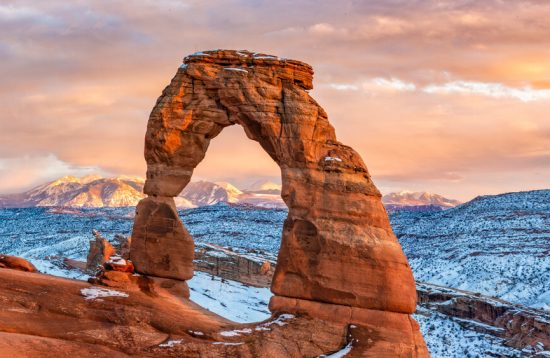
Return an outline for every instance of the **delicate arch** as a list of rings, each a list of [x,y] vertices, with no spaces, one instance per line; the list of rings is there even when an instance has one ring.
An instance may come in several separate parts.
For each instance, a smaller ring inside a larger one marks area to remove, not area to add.
[[[240,124],[250,139],[257,141],[281,168],[282,197],[290,210],[283,229],[282,241],[272,288],[275,295],[270,304],[271,310],[282,311],[300,308],[314,310],[314,302],[409,314],[415,311],[416,299],[415,285],[410,268],[399,244],[392,231],[380,197],[361,158],[353,149],[338,142],[325,112],[307,93],[312,87],[313,71],[309,65],[296,61],[243,51],[228,51],[219,50],[198,53],[185,58],[184,62],[157,102],[150,116],[145,139],[145,156],[147,163],[147,178],[144,191],[150,196],[138,204],[132,239],[131,257],[138,272],[149,275],[184,280],[192,278],[193,240],[178,217],[173,200],[190,181],[194,169],[204,157],[210,143],[227,125]]]

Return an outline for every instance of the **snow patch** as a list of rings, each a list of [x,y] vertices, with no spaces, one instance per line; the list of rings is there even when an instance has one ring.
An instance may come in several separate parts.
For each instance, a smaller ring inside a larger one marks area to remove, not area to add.
[[[204,308],[232,321],[242,323],[255,322],[264,320],[271,316],[267,306],[272,295],[269,288],[259,288],[245,285],[238,282],[213,276],[203,272],[195,272],[194,277],[188,282],[190,289],[190,299]]]
[[[111,297],[130,297],[127,293],[122,292],[103,288],[95,287],[88,287],[90,288],[85,288],[80,291],[83,297],[87,300],[91,300],[100,298]]]
[[[225,337],[229,337],[238,336],[242,334],[248,334],[252,333],[252,329],[248,328],[244,328],[246,329],[240,329],[229,331],[223,331],[219,334]]]
[[[244,69],[240,68],[226,67],[224,67],[224,70],[237,71],[241,72],[248,73],[248,71]]]
[[[272,329],[268,328],[274,324],[275,324],[279,326],[283,326],[287,324],[288,323],[284,321],[286,320],[290,320],[294,318],[295,318],[295,316],[291,314],[282,314],[279,316],[274,320],[263,323],[256,326],[255,330],[258,331],[267,331]]]
[[[120,256],[118,255],[114,255],[112,256],[111,256],[107,262],[107,263],[117,265],[127,265],[127,261]]]
[[[335,161],[342,162],[342,159],[337,157],[333,157],[327,156],[323,159],[326,161]]]
[[[218,345],[234,346],[238,346],[244,344],[244,342],[214,342],[211,344]]]
[[[346,346],[337,352],[334,353],[329,355],[322,356],[322,357],[327,358],[338,358],[345,357],[352,349],[352,342],[349,342]]]
[[[165,348],[169,348],[173,347],[178,344],[179,344],[184,340],[168,340],[167,342],[160,344],[159,343],[159,347]]]

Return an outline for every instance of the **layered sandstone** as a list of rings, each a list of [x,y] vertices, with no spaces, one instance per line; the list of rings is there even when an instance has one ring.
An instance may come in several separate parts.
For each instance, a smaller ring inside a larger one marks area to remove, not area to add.
[[[145,140],[145,158],[147,162],[147,178],[143,192],[150,196],[138,205],[130,256],[138,272],[161,277],[185,280],[192,276],[193,247],[191,238],[177,217],[172,201],[190,181],[194,169],[203,159],[210,143],[225,127],[236,124],[243,127],[248,138],[258,142],[282,170],[282,197],[290,211],[284,225],[282,242],[272,286],[275,297],[271,307],[278,312],[295,311],[299,301],[301,312],[316,316],[318,304],[334,305],[339,310],[355,309],[375,313],[361,315],[366,326],[378,321],[395,328],[395,336],[411,337],[406,344],[395,343],[404,354],[423,356],[427,352],[417,327],[407,315],[415,311],[416,298],[415,285],[410,267],[392,230],[379,193],[358,153],[338,141],[326,113],[309,95],[308,90],[312,89],[313,69],[303,62],[243,51],[217,50],[203,52],[188,56],[158,100],[149,118]],[[372,350],[373,357],[379,354],[382,350]],[[381,321],[371,320],[375,317],[386,317]],[[389,338],[377,336],[381,343]]]
[[[332,322],[306,316],[276,315],[267,321],[251,324],[236,324],[213,314],[184,298],[178,299],[149,290],[149,285],[141,284],[131,289],[95,286],[85,282],[60,278],[52,276],[0,268],[0,357],[94,357],[98,358],[129,357],[257,357],[264,358],[314,357],[340,350],[351,338],[349,325],[339,322]],[[354,356],[360,356],[364,346],[357,342]],[[369,332],[356,326],[354,335],[365,335]]]
[[[136,209],[136,213],[132,235],[132,242],[130,257],[134,264],[137,271],[148,275],[183,280],[191,279],[193,275],[193,268],[194,246],[192,238],[179,219],[176,207],[173,198],[151,196],[140,201]]]

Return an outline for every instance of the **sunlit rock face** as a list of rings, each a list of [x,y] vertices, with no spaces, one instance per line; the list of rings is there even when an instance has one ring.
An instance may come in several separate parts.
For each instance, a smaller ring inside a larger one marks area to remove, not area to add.
[[[317,316],[327,307],[336,312],[357,312],[342,319],[349,323],[376,325],[372,318],[384,323],[391,334],[381,332],[371,348],[372,353],[405,351],[420,355],[427,354],[416,324],[412,324],[409,314],[415,311],[416,299],[415,284],[410,267],[392,230],[379,193],[358,153],[339,142],[325,112],[307,92],[312,89],[313,69],[305,63],[246,51],[218,50],[203,52],[188,56],[158,100],[150,116],[145,139],[145,156],[148,168],[144,191],[149,197],[138,206],[131,255],[137,271],[161,277],[188,279],[193,255],[188,235],[177,220],[162,228],[158,224],[173,216],[166,210],[151,209],[166,205],[190,183],[194,168],[203,160],[210,143],[225,127],[236,124],[242,125],[248,138],[258,142],[281,168],[282,184],[282,197],[289,210],[284,226],[277,267],[271,288],[275,295],[272,307],[274,311],[301,313]],[[323,313],[321,319],[331,319]],[[156,252],[163,252],[160,260]]]

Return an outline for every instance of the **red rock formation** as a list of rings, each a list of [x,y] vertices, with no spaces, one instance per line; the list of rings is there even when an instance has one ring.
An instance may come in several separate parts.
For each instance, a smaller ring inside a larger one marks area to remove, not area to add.
[[[218,246],[209,244],[201,244],[200,249],[195,252],[195,257],[194,266],[195,270],[208,273],[216,276],[232,280],[256,287],[270,287],[275,268],[269,262],[252,255],[248,255],[238,254]]]
[[[111,256],[115,254],[115,248],[111,245],[107,239],[103,238],[99,232],[94,229],[92,232],[95,238],[94,240],[90,240],[90,247],[89,252],[87,258],[86,268],[90,271],[94,271],[101,267],[104,263],[108,261]],[[71,262],[67,262],[68,264]]]
[[[38,271],[34,265],[28,261],[19,257],[12,256],[6,255],[0,255],[0,268],[5,268],[15,270],[30,272],[36,272]]]
[[[307,93],[312,87],[313,70],[302,62],[242,51],[216,50],[189,55],[157,102],[149,119],[145,141],[145,156],[147,163],[147,179],[143,191],[150,196],[139,204],[132,236],[133,242],[130,255],[138,272],[156,276],[183,280],[192,277],[193,241],[177,218],[172,197],[177,196],[189,182],[194,169],[204,158],[210,141],[229,125],[240,124],[250,139],[257,141],[281,168],[282,182],[282,197],[289,209],[283,232],[282,242],[272,288],[276,296],[271,307],[281,312],[294,311],[300,301],[300,312],[311,310],[311,316],[317,315],[319,302],[338,306],[338,310],[359,309],[375,312],[384,319],[371,321],[374,314],[361,315],[365,326],[383,322],[394,327],[391,337],[377,337],[378,341],[388,343],[387,356],[399,351],[403,354],[423,356],[428,354],[417,327],[407,315],[415,311],[416,296],[415,285],[410,267],[392,230],[378,190],[374,185],[363,161],[353,149],[338,142],[325,112]],[[399,332],[407,342],[396,341],[396,347],[391,348],[391,341]],[[378,356],[384,349],[373,349],[371,356]]]
[[[253,324],[235,324],[212,313],[185,299],[178,300],[151,292],[147,285],[140,285],[138,289],[109,288],[47,275],[0,269],[0,357],[106,357],[228,357],[263,358],[314,357],[339,350],[346,342],[347,324],[301,316],[276,316],[267,321]],[[361,334],[362,329],[358,327],[356,334]]]
[[[136,213],[132,235],[132,243],[130,257],[137,271],[147,275],[184,280],[192,278],[193,274],[193,268],[194,246],[192,238],[180,221],[173,198],[152,196],[140,201],[136,209]]]

